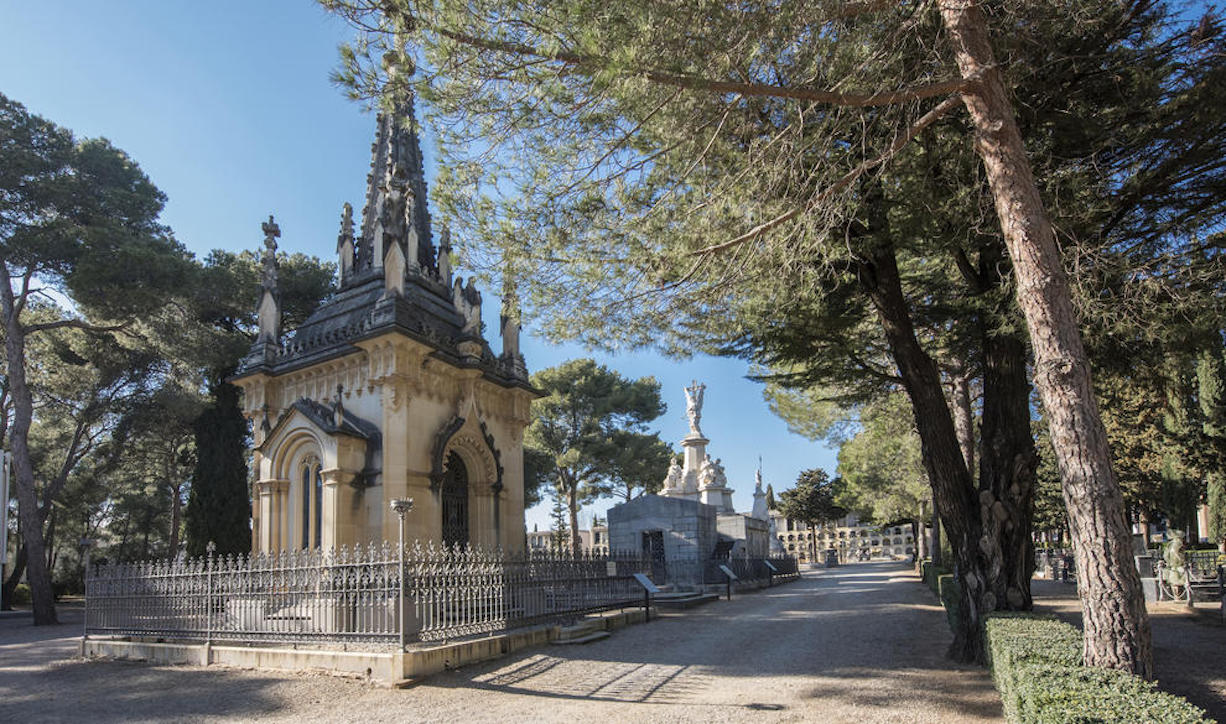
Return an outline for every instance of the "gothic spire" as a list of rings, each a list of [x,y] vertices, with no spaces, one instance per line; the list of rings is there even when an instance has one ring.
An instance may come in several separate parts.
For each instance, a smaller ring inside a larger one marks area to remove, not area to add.
[[[383,111],[376,116],[377,127],[372,152],[371,170],[367,180],[366,204],[363,213],[358,269],[383,267],[386,255],[393,244],[399,245],[410,267],[407,273],[423,272],[433,277],[439,273],[431,233],[423,159],[415,118],[413,93],[399,81],[397,66],[388,64],[390,91]]]

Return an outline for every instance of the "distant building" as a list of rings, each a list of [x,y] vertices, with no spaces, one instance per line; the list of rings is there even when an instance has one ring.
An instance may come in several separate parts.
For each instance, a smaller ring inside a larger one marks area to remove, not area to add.
[[[808,560],[812,549],[809,541],[815,538],[818,562],[824,560],[824,551],[833,547],[838,552],[840,561],[853,561],[864,557],[872,559],[899,559],[911,556],[915,548],[913,531],[910,525],[880,526],[860,522],[854,514],[814,530],[809,529],[805,523],[789,519],[777,510],[771,510],[770,514],[780,542],[787,552],[803,562]]]
[[[609,539],[607,526],[601,525],[588,530],[580,529],[579,533],[581,544],[581,549],[585,552],[596,554],[607,554],[609,550]],[[527,534],[527,542],[528,550],[534,552],[552,550],[556,548],[556,539],[558,535],[553,530],[547,531],[532,531]],[[562,547],[569,548],[570,535],[568,530],[564,535],[565,542]]]

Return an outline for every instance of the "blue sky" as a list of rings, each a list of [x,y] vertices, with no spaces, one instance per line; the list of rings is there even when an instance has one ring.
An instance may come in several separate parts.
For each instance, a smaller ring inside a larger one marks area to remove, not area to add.
[[[159,0],[40,0],[0,0],[0,92],[81,136],[102,136],[129,153],[169,198],[163,218],[183,244],[200,257],[213,248],[254,249],[261,243],[260,222],[273,213],[282,229],[281,249],[332,258],[343,201],[361,208],[373,132],[374,116],[329,82],[338,44],[350,36],[348,28],[307,0],[179,2]],[[749,511],[758,456],[762,456],[764,476],[779,491],[790,487],[801,470],[813,467],[835,468],[835,451],[790,433],[763,401],[761,385],[745,379],[744,361],[703,357],[677,362],[649,352],[616,355],[592,354],[577,346],[553,346],[533,336],[531,320],[526,320],[523,350],[531,371],[588,355],[630,377],[652,375],[661,381],[669,411],[653,425],[673,445],[687,433],[682,388],[693,378],[708,384],[702,425],[712,456],[723,459],[739,510]],[[548,528],[547,505],[528,513],[528,527]],[[424,138],[427,167],[432,171],[433,139]],[[485,291],[487,317],[498,308],[494,294]],[[609,506],[608,501],[588,508],[582,519]]]

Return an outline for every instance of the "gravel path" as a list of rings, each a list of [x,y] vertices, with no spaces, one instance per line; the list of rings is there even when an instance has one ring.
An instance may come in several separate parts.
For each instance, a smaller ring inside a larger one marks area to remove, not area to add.
[[[807,573],[801,581],[715,603],[620,630],[606,640],[583,646],[549,646],[439,675],[407,690],[390,690],[355,681],[317,675],[72,660],[79,628],[70,624],[37,630],[25,620],[0,620],[0,721],[165,721],[238,720],[534,722],[647,721],[1000,722],[1000,702],[984,669],[954,666],[943,657],[950,638],[942,611],[906,564],[872,563]]]
[[[1226,722],[1226,627],[1219,622],[1216,606],[1198,602],[1196,613],[1179,603],[1152,603],[1148,604],[1153,638],[1155,674],[1160,688],[1184,697],[1207,711],[1212,718]],[[1035,580],[1032,585],[1036,611],[1052,613],[1081,627],[1081,610],[1074,585],[1041,580]]]

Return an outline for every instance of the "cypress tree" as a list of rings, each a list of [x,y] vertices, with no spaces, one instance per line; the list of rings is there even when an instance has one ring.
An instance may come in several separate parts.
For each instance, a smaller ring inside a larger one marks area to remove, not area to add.
[[[1220,348],[1203,350],[1197,361],[1197,381],[1199,402],[1203,419],[1202,427],[1209,459],[1206,468],[1207,502],[1209,510],[1207,535],[1218,544],[1226,540],[1226,473],[1222,470],[1226,461],[1226,383],[1221,352]]]
[[[218,554],[247,553],[251,546],[250,507],[246,458],[247,423],[239,407],[239,388],[219,380],[213,387],[213,402],[198,417],[194,426],[197,451],[197,460],[186,512],[186,542],[188,556],[204,556],[208,542],[215,542]]]

